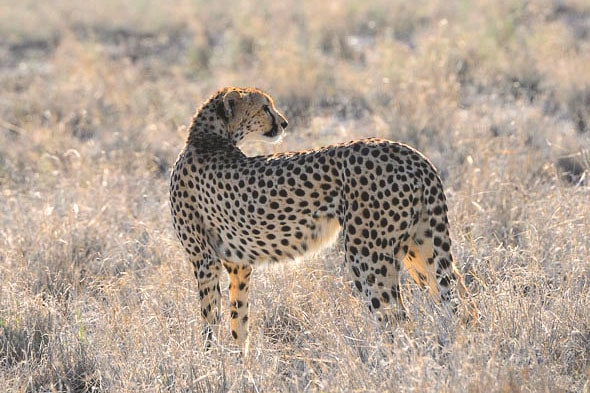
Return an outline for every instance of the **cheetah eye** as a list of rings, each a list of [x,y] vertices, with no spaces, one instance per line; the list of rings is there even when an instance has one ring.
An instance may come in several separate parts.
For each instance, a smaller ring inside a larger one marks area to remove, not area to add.
[[[263,109],[265,113],[266,112],[270,117],[271,115],[271,113],[269,105],[263,105]]]

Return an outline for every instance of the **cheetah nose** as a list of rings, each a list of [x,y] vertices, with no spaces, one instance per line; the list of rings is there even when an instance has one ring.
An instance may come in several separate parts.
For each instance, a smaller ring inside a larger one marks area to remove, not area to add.
[[[281,127],[284,129],[288,126],[288,122],[285,120],[281,123]]]

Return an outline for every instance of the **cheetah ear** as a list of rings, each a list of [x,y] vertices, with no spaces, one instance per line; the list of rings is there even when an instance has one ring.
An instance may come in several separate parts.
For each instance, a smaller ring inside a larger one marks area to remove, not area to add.
[[[228,92],[223,96],[223,102],[225,113],[227,119],[231,119],[237,102],[241,99],[241,95],[238,91],[232,90]]]

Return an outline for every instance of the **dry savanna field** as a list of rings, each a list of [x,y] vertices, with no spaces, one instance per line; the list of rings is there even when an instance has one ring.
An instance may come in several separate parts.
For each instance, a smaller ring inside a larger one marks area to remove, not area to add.
[[[590,4],[587,0],[369,1],[260,1],[250,2],[186,0],[0,1],[0,392],[281,392],[285,391],[360,392],[589,392],[590,371]],[[404,276],[403,292],[410,320],[387,328],[377,324],[351,283],[340,244],[304,262],[255,268],[251,293],[250,357],[240,358],[229,334],[227,300],[219,343],[209,352],[203,351],[197,284],[186,256],[172,230],[168,195],[170,169],[187,136],[186,127],[196,107],[214,91],[228,85],[255,86],[269,92],[291,123],[281,145],[250,144],[244,149],[248,155],[303,149],[374,135],[410,144],[426,154],[439,169],[447,191],[454,255],[480,311],[480,323],[471,326],[443,316],[425,292]]]

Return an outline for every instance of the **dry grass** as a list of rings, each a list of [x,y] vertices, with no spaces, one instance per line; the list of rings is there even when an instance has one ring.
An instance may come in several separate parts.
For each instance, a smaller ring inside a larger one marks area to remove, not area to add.
[[[172,2],[109,0],[90,8],[69,0],[42,3],[26,0],[0,6],[0,391],[24,391],[412,391],[527,392],[582,391],[590,373],[590,5],[580,0],[443,2],[419,1],[280,2],[178,1]],[[429,155],[440,169],[448,190],[455,253],[483,316],[480,327],[466,328],[438,315],[428,298],[410,283],[404,287],[411,321],[384,333],[351,288],[338,246],[326,255],[295,266],[268,267],[254,272],[251,357],[244,362],[236,353],[226,328],[213,352],[202,352],[197,285],[171,227],[167,190],[169,169],[186,136],[183,129],[198,104],[218,87],[234,84],[268,89],[293,124],[283,146],[248,146],[249,153],[297,149],[372,135],[408,142]]]

